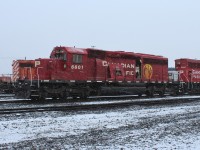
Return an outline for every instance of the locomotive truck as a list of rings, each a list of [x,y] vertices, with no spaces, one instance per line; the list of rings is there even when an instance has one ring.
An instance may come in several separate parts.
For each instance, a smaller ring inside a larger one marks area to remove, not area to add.
[[[193,84],[193,78],[196,76],[192,76],[191,79],[185,80],[184,76],[189,72],[198,74],[198,71],[183,69],[182,60],[176,60],[176,70],[168,72],[168,58],[162,56],[138,53],[121,51],[109,51],[91,48],[80,48],[59,46],[54,48],[51,53],[49,58],[40,58],[33,60],[17,60],[13,62],[13,81],[14,81],[16,97],[29,98],[33,100],[42,100],[48,98],[61,99],[65,99],[69,97],[76,98],[80,97],[85,99],[89,96],[112,95],[136,95],[140,96],[145,93],[148,96],[152,96],[155,94],[162,96],[167,92],[174,94],[184,93],[190,91],[200,84]]]

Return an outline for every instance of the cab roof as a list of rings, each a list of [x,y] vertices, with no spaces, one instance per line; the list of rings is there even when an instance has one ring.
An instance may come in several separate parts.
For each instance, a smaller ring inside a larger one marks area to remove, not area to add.
[[[76,54],[83,54],[81,55],[87,54],[87,53],[86,49],[71,47],[65,47],[61,46],[59,47],[55,47],[52,52],[52,53],[58,51],[58,50],[62,50],[69,53]]]

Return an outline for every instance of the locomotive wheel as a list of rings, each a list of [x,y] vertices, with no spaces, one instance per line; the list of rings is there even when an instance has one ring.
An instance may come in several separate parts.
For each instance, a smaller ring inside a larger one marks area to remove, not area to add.
[[[76,99],[77,99],[77,96],[74,96],[71,98]]]
[[[153,97],[153,93],[152,93],[149,91],[146,92],[147,97]]]
[[[84,90],[81,94],[80,98],[83,99],[87,99],[89,96],[89,94],[88,90]]]
[[[86,93],[82,93],[80,97],[82,99],[87,99],[87,97],[88,97]]]
[[[164,91],[160,91],[159,94],[159,96],[164,97]]]
[[[65,99],[66,101],[69,95],[69,92],[65,92],[67,91],[63,92],[64,93],[60,94],[60,99],[65,101]]]

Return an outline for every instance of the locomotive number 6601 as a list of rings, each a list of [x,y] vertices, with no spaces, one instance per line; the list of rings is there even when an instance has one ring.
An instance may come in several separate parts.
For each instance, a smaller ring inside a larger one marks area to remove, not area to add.
[[[71,69],[77,69],[82,70],[83,69],[83,65],[71,65]]]

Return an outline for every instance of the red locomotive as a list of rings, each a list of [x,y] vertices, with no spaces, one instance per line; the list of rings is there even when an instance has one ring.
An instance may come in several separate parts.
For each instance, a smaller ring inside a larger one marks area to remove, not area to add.
[[[50,58],[21,61],[15,61],[13,64],[13,74],[17,89],[17,95],[33,99],[42,99],[50,97],[66,99],[69,96],[74,98],[78,97],[85,98],[91,95],[100,95],[135,94],[139,95],[146,94],[150,96],[156,93],[162,95],[165,93],[166,83],[168,83],[168,59],[162,56],[120,51],[108,51],[90,48],[84,49],[69,47],[64,47],[60,46],[54,48],[50,55]]]
[[[175,60],[176,69],[168,71],[168,59],[162,56],[120,51],[111,51],[89,48],[84,49],[72,47],[64,47],[60,46],[54,48],[50,55],[50,58],[41,58],[33,60],[18,60],[13,62],[13,80],[16,88],[15,92],[17,97],[36,99],[55,98],[65,99],[68,97],[79,98],[86,98],[92,95],[122,95],[135,94],[140,96],[144,94],[151,96],[158,94],[162,96],[166,91],[172,94],[195,93],[200,93],[200,60],[180,59]]]

